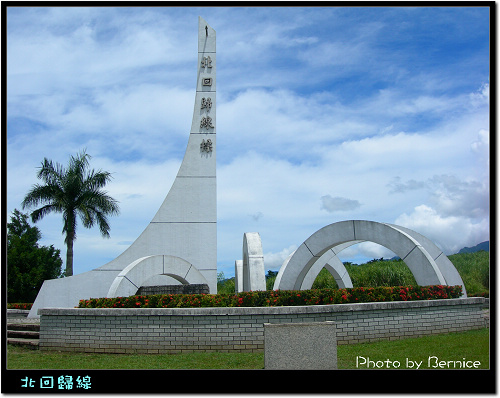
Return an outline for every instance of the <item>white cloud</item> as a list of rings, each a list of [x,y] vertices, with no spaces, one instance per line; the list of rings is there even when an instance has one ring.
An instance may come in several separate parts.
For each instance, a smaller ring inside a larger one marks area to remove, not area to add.
[[[437,211],[444,216],[462,216],[475,219],[482,218],[488,218],[489,212],[489,189],[487,185],[478,181],[463,181],[452,175],[442,175],[440,176],[434,176],[430,181],[432,193],[431,194],[431,203],[433,203]]]
[[[308,156],[308,149],[320,144],[340,140],[337,132],[344,123],[345,117],[337,118],[338,112],[324,98],[308,97],[302,97],[292,92],[285,90],[255,90],[251,89],[240,93],[234,99],[219,101],[218,122],[218,128],[221,136],[228,145],[240,149],[237,153],[242,151],[257,150],[262,153],[277,155],[287,158]],[[355,126],[351,121],[351,128]],[[359,125],[357,129],[362,130]]]
[[[489,83],[484,83],[479,90],[475,92],[470,94],[470,100],[473,107],[487,106],[489,103],[489,92],[490,90]]]
[[[435,175],[425,181],[409,181],[403,184],[397,179],[390,183],[397,188],[402,187],[398,192],[403,197],[407,191],[409,196],[415,193],[409,189],[413,186],[426,195],[419,198],[420,202],[410,210],[404,212],[394,220],[394,223],[414,230],[426,236],[444,250],[446,254],[454,254],[463,247],[472,246],[489,239],[489,187],[487,183],[472,179],[462,179],[455,175]]]
[[[397,176],[386,186],[391,187],[390,193],[404,193],[411,190],[416,190],[420,189],[425,188],[426,184],[422,181],[417,181],[413,179],[406,182],[401,182],[401,177]]]
[[[426,205],[421,205],[414,208],[413,212],[409,214],[404,213],[395,220],[395,224],[409,228],[418,232],[429,238],[443,250],[447,254],[452,254],[458,252],[463,246],[473,246],[483,241],[489,240],[488,228],[489,224],[487,219],[483,219],[478,222],[474,222],[470,219],[462,216],[442,216],[434,209]]]
[[[279,270],[279,269],[283,263],[290,255],[292,253],[297,249],[298,246],[292,245],[286,248],[285,248],[279,252],[275,253],[269,252],[264,254],[264,262],[266,270]]]
[[[359,201],[341,197],[333,197],[330,195],[326,195],[321,197],[321,209],[325,210],[330,213],[340,211],[355,210],[361,207],[361,203]]]
[[[362,242],[357,244],[356,244],[349,247],[340,252],[338,256],[342,261],[350,261],[356,263],[363,263],[367,261],[367,259],[378,259],[382,258],[389,259],[396,255],[390,250],[380,245],[373,242]]]
[[[442,215],[446,216],[453,215],[474,218],[488,217],[489,213],[489,188],[486,183],[475,180],[463,180],[454,175],[435,175],[426,181],[422,181],[410,180],[403,183],[400,177],[396,177],[386,186],[391,187],[390,193],[404,193],[415,190],[426,190],[429,196],[429,201]]]
[[[259,221],[264,215],[262,212],[258,212],[249,216],[255,221]]]
[[[486,165],[485,169],[489,168],[489,131],[484,129],[480,129],[477,135],[477,139],[471,143],[471,150],[478,155],[479,160]]]

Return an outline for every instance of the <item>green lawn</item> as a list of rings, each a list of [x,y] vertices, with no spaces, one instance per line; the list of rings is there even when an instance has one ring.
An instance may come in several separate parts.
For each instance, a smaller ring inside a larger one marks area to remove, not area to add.
[[[264,369],[264,353],[200,353],[165,355],[63,353],[65,352],[32,350],[9,345],[7,352],[7,369],[14,369]],[[417,363],[421,361],[420,369],[428,367],[428,357],[438,357],[437,361],[468,361],[479,361],[481,369],[489,369],[489,328],[479,330],[441,335],[437,335],[401,340],[338,346],[338,369],[356,369],[356,360],[358,356],[358,369],[366,369],[366,365],[360,365],[363,361],[362,357],[373,362],[374,366],[383,364],[382,369],[390,369],[399,362],[399,369],[407,369],[406,359]],[[380,361],[391,360],[391,365]],[[435,365],[436,359],[431,359],[431,365]]]
[[[413,362],[413,368],[417,367],[414,363],[421,363],[419,369],[458,369],[458,365],[454,368],[451,363],[440,367],[439,363],[443,361],[464,361],[480,361],[479,369],[489,369],[489,329],[485,328],[479,330],[441,335],[436,335],[392,341],[382,341],[374,343],[338,346],[338,369],[367,369],[367,364],[362,362],[370,360],[370,369],[376,367],[377,363],[381,365],[380,369],[393,369],[398,365],[395,361],[399,362],[399,369],[410,369],[411,362],[406,363],[407,360]],[[364,357],[358,359],[358,367],[356,367],[356,357]],[[377,361],[385,361],[389,359],[392,363],[386,362],[382,363]],[[438,358],[431,358],[429,367],[429,356]]]

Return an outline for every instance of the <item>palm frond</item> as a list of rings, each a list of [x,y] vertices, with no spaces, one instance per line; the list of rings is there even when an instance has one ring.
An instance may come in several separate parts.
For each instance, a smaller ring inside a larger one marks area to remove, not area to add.
[[[110,228],[107,218],[104,213],[100,212],[96,214],[97,222],[102,236],[107,238],[111,237],[110,236],[109,232]]]
[[[32,188],[27,194],[22,202],[23,209],[24,209],[40,205],[38,204],[50,203],[56,206],[62,206],[64,193],[58,185],[50,184],[45,185],[35,184]]]
[[[37,178],[43,180],[46,184],[51,185],[56,185],[60,186],[61,182],[63,178],[66,173],[66,171],[63,166],[58,163],[55,164],[50,160],[45,157],[43,161],[39,171],[37,174]]]
[[[108,182],[112,179],[111,173],[100,170],[96,171],[92,169],[88,174],[83,183],[86,189],[91,190],[97,190],[103,188],[106,184]]]
[[[86,150],[84,150],[75,156],[71,156],[70,159],[68,169],[76,175],[82,176],[82,178],[85,174],[86,169],[88,168],[91,157],[90,155],[86,153]]]
[[[80,198],[80,202],[77,210],[83,225],[88,228],[92,227],[96,223],[98,224],[102,235],[108,237],[109,237],[109,231],[110,227],[107,220],[107,215],[115,215],[119,214],[118,202],[108,195],[105,191],[96,190],[94,191],[88,191],[82,194]]]
[[[58,206],[51,203],[33,211],[30,216],[33,223],[35,223],[42,219],[44,216],[50,213],[59,211],[59,207]]]

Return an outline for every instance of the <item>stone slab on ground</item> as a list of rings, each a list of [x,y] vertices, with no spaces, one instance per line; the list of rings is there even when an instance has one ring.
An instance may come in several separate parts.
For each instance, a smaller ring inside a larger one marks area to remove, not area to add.
[[[38,349],[39,347],[39,339],[34,339],[14,338],[8,338],[7,340],[8,344],[17,345],[18,345],[34,349]]]
[[[7,318],[7,321],[8,325],[15,324],[29,324],[40,325],[40,318],[14,318],[16,319]]]
[[[13,319],[22,319],[27,317],[30,311],[30,310],[11,309],[7,309],[7,318],[8,320]]]
[[[336,327],[335,322],[327,321],[325,322],[297,323],[284,323],[276,324],[264,323],[264,335],[265,369],[323,370],[332,369],[337,369],[337,350]]]

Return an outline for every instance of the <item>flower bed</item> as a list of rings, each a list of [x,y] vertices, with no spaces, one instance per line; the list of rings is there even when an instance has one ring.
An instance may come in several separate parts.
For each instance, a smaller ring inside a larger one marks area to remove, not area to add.
[[[13,309],[26,310],[30,310],[33,304],[34,303],[8,303],[7,305],[7,309]]]
[[[392,301],[406,301],[459,298],[462,294],[462,286],[452,286],[435,285],[431,286],[405,286],[365,288],[361,287],[340,289],[284,290],[243,292],[238,294],[190,294],[138,295],[126,297],[108,298],[93,298],[86,300],[80,300],[78,308],[185,308],[208,307],[259,307],[316,305]]]

